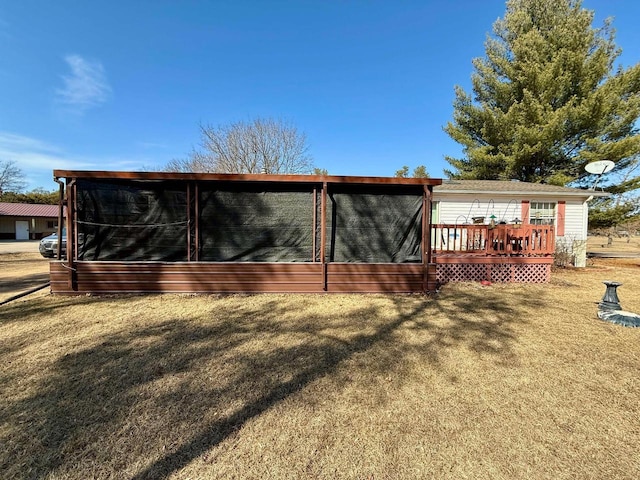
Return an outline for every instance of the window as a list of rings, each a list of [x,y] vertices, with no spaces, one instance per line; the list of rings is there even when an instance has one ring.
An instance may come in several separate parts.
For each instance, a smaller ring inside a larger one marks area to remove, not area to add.
[[[556,216],[556,203],[552,202],[531,202],[530,207],[530,224],[537,225],[554,225]]]
[[[440,222],[440,201],[432,201],[431,210],[431,223],[434,224],[439,224]]]
[[[57,221],[47,221],[47,229],[57,229],[58,225]]]

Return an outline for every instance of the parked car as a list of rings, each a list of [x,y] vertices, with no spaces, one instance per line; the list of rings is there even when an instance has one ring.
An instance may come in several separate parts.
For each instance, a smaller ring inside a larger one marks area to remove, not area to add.
[[[43,257],[53,258],[57,255],[58,243],[58,237],[56,232],[46,237],[42,238],[39,244],[39,251]],[[67,229],[63,228],[62,235],[62,254],[65,255],[66,253],[66,230]]]

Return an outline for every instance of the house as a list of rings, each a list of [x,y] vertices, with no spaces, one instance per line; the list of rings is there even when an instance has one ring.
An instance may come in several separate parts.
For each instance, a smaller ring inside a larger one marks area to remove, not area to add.
[[[41,238],[56,232],[58,227],[59,209],[57,205],[30,204],[16,203],[0,203],[0,239],[33,240]]]
[[[595,196],[607,196],[607,193],[557,186],[514,181],[462,180],[444,180],[441,185],[434,187],[432,211],[432,224],[460,225],[501,224],[517,224],[541,226],[548,225],[553,229],[556,248],[566,251],[573,257],[575,266],[582,267],[586,266],[586,248],[589,201]]]
[[[580,265],[586,238],[588,200],[595,192],[519,182],[444,181],[436,179],[307,175],[225,174],[148,172],[53,171],[55,179],[65,179],[61,195],[70,214],[66,220],[68,258],[50,262],[51,292],[62,294],[136,292],[191,292],[214,293],[247,292],[434,292],[440,284],[452,281],[545,282],[550,278],[556,243],[569,244]]]

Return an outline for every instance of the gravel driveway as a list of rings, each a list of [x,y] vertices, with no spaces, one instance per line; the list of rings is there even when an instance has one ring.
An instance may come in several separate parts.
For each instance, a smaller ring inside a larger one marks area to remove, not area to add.
[[[15,240],[0,240],[0,254],[13,253],[37,253],[39,252],[38,248],[39,240],[25,240],[21,241]]]

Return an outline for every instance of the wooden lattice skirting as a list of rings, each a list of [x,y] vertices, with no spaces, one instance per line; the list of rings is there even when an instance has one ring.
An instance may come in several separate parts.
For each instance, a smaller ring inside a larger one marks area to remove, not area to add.
[[[464,259],[456,258],[437,258],[436,274],[438,283],[442,284],[450,282],[473,281],[481,281],[486,280],[496,283],[518,282],[523,283],[544,283],[550,281],[552,259],[542,258],[510,258],[502,260],[490,258],[468,258]]]

